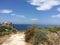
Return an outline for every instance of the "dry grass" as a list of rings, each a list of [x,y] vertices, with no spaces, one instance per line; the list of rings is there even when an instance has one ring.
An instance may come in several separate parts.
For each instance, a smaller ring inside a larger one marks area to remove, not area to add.
[[[26,42],[26,45],[33,45],[30,43]]]
[[[0,36],[0,45],[7,40],[10,36],[8,35],[4,35],[6,36]]]

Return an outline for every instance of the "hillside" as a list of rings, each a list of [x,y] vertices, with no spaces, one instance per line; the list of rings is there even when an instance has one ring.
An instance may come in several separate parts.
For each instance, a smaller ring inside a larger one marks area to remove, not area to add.
[[[31,26],[30,26],[28,30],[28,31],[25,32],[25,41],[31,43],[33,45],[60,45],[60,26],[52,26],[41,28],[37,26],[33,26],[35,25]]]
[[[19,44],[26,45],[60,45],[60,26],[52,26],[41,28],[35,25],[30,26],[27,30],[23,31],[17,31],[13,26],[12,24],[12,26],[8,24],[6,27],[6,25],[0,26],[0,45],[21,45]],[[9,25],[9,26],[8,27],[8,25]]]

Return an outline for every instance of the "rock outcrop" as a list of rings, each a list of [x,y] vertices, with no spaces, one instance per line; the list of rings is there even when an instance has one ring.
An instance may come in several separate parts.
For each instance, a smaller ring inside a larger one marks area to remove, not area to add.
[[[12,22],[4,22],[3,21],[2,26],[4,26],[8,27],[13,26]]]

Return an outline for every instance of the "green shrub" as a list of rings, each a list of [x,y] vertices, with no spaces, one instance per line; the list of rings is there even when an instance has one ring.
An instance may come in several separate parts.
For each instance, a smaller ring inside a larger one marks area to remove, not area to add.
[[[16,33],[16,30],[12,27],[10,27],[0,26],[0,36],[8,35],[12,33]]]
[[[55,32],[60,31],[60,27],[54,26],[47,27],[43,28],[39,28],[36,26],[30,26],[30,28],[25,32],[25,36],[26,42],[30,42],[34,45],[38,45],[40,43],[44,44],[45,41],[46,43],[47,41],[48,45],[53,45],[51,41],[47,40],[49,39],[47,35],[47,34],[51,32],[52,33],[57,33]]]

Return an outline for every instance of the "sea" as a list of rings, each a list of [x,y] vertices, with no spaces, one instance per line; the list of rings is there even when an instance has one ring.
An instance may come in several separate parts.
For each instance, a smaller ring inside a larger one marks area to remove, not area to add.
[[[13,27],[17,29],[18,30],[27,30],[30,25],[31,27],[31,24],[13,24]]]
[[[32,25],[34,24],[13,24],[14,28],[16,28],[18,30],[26,30]],[[44,28],[42,27],[54,26],[52,25],[48,25],[36,24],[36,26]]]
[[[13,27],[18,30],[27,30],[30,25],[31,27],[31,24],[13,24]],[[2,25],[1,23],[0,26]]]
[[[31,24],[13,24],[13,27],[18,30],[27,30],[29,26],[33,25]],[[43,27],[54,26],[58,26],[56,25],[44,25],[38,24],[40,25],[37,24],[38,27]],[[1,25],[1,24],[0,23],[0,25]]]

